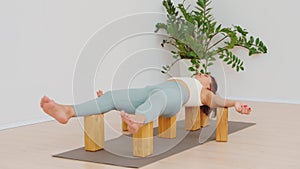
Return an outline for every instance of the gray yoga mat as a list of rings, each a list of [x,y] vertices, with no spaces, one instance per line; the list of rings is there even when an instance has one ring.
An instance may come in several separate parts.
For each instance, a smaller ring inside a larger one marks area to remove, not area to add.
[[[141,158],[132,156],[132,140],[131,136],[123,135],[119,137],[105,142],[105,149],[95,152],[89,152],[85,151],[83,147],[62,153],[52,156],[63,158],[83,161],[99,163],[120,166],[124,167],[139,168],[162,159],[189,149],[199,145],[208,141],[215,140],[215,131],[214,133],[216,122],[210,119],[210,125],[202,129],[193,132],[185,131],[184,121],[177,121],[177,136],[175,139],[171,139],[159,138],[157,135],[157,128],[154,129],[154,151],[153,155],[147,157]],[[230,121],[228,122],[229,129],[228,133],[230,134],[254,125],[256,124],[254,123],[236,122]],[[204,142],[203,138],[207,138]],[[201,130],[203,130],[202,135]]]

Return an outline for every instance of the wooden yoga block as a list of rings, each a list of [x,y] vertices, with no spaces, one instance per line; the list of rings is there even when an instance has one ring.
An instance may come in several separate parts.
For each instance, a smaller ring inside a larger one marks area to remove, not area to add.
[[[159,137],[164,138],[175,138],[176,136],[176,115],[174,116],[169,118],[161,116],[159,118],[159,126],[158,124]]]
[[[128,125],[124,122],[122,120],[122,131],[128,131]]]
[[[198,106],[196,107],[185,107],[185,129],[188,130],[194,131],[197,130],[201,128],[200,119],[200,107]]]
[[[96,114],[98,115],[93,115],[84,117],[84,134],[85,150],[88,151],[96,151],[100,150],[104,148],[104,114]]]
[[[228,108],[217,108],[217,112],[216,129],[216,141],[219,142],[227,142],[228,140]]]
[[[201,127],[205,127],[209,125],[209,116],[205,114],[202,110],[201,108],[200,111],[200,125]]]
[[[136,156],[141,157],[145,157],[150,155],[153,154],[153,122],[149,122],[140,128],[137,133],[133,134],[133,155]]]

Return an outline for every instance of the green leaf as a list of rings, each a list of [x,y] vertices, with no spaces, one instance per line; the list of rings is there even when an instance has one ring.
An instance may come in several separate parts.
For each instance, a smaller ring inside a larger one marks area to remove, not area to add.
[[[253,44],[254,40],[254,37],[252,36],[250,36],[250,39],[248,43],[251,44]]]
[[[157,23],[156,26],[156,30],[153,32],[157,33],[160,29],[162,29],[166,30],[167,26],[166,24],[162,23]]]
[[[251,56],[251,55],[259,53],[256,48],[253,47],[249,49],[249,56]]]
[[[231,49],[237,44],[238,40],[237,36],[234,34],[233,33],[230,37],[231,39],[230,44],[228,46],[229,49]]]
[[[256,45],[258,46],[260,41],[258,37],[256,40]]]
[[[173,15],[177,16],[178,14],[176,11],[176,7],[175,9],[174,5],[171,0],[164,0],[163,3],[163,5],[167,11],[169,15]]]
[[[197,3],[197,5],[203,9],[204,8],[204,4],[203,0],[198,0]]]
[[[233,63],[232,66],[233,69],[236,65],[236,63]]]
[[[173,56],[174,59],[178,59],[180,57],[177,55],[178,54],[174,55]]]
[[[236,62],[237,57],[234,55],[232,55],[232,61],[235,62]]]
[[[193,58],[197,56],[195,52],[193,51],[189,51],[187,54],[187,56],[192,57],[193,57]]]
[[[207,67],[214,65],[213,64],[213,62],[209,62],[211,63],[208,63]]]
[[[215,32],[218,33],[220,30],[222,25],[220,23],[218,27],[217,27]]]
[[[211,57],[210,56],[209,61],[215,61],[217,60],[213,57]]]
[[[194,20],[192,18],[190,12],[189,14],[183,4],[178,4],[178,7],[182,13],[185,19],[189,22],[194,24]]]
[[[194,71],[196,70],[192,67],[189,67],[188,70],[190,71]]]
[[[197,60],[195,59],[191,59],[191,63],[193,64],[197,64]]]
[[[263,53],[267,53],[267,51],[268,51],[266,46],[264,46],[263,49]]]
[[[235,26],[236,30],[241,34],[243,35],[241,36],[245,36],[249,33],[247,31],[239,26]]]

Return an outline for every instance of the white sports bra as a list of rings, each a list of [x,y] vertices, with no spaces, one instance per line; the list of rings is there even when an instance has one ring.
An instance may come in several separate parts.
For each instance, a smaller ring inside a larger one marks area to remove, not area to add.
[[[173,77],[168,79],[169,80],[174,80],[178,82],[179,81],[183,82],[187,88],[188,90],[189,99],[188,100],[185,104],[184,106],[201,106],[204,104],[201,102],[200,93],[201,95],[202,86],[200,82],[197,79],[189,77]]]

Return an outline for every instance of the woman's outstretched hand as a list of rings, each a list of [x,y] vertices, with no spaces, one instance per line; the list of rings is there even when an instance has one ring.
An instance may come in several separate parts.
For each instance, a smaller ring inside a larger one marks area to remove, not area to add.
[[[242,114],[248,114],[246,115],[250,114],[251,110],[252,111],[251,107],[250,107],[246,104],[244,104],[240,102],[235,102],[235,107],[236,111]]]

